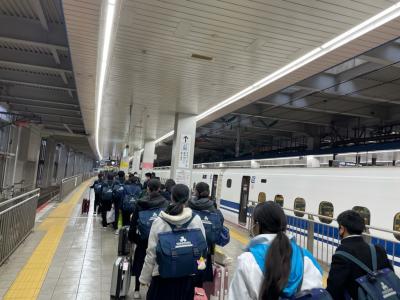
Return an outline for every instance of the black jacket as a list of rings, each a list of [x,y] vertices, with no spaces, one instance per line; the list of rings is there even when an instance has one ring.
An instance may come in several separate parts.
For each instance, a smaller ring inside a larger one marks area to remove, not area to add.
[[[189,200],[188,205],[192,210],[203,211],[208,211],[213,213],[217,213],[220,216],[221,220],[221,224],[222,226],[224,222],[224,218],[223,215],[219,209],[217,209],[215,201],[211,200],[208,198],[200,198],[194,197]],[[211,251],[213,254],[213,248],[214,248],[212,244]]]
[[[141,199],[137,200],[133,214],[131,220],[129,231],[129,239],[133,242],[137,244],[145,244],[147,249],[147,241],[143,241],[137,233],[137,225],[140,211],[157,208],[165,208],[168,206],[169,202],[157,192],[153,192]]]
[[[346,290],[352,299],[357,299],[358,284],[354,281],[359,277],[365,275],[365,272],[352,262],[338,255],[333,255],[331,266],[327,283],[327,290],[335,300],[339,300],[345,299]],[[341,244],[336,251],[345,251],[356,257],[370,268],[372,268],[371,254],[370,251],[369,244],[365,242],[361,236],[352,236],[346,238],[341,241]],[[386,251],[380,246],[376,244],[377,264],[377,269],[389,268],[393,270],[393,268],[387,257]]]
[[[89,187],[92,189],[94,189],[95,185],[99,183],[104,184],[104,180],[102,178],[101,180],[99,179],[95,180],[94,183]]]

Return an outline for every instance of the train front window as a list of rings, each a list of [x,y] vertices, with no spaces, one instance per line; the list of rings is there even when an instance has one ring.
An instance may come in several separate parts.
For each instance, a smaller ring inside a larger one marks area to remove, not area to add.
[[[274,202],[278,204],[282,207],[283,207],[284,203],[284,198],[281,194],[277,194],[276,196],[275,194]]]
[[[319,220],[323,223],[329,224],[333,221],[328,218],[331,218],[333,218],[334,214],[334,207],[332,203],[331,202],[323,201],[322,201],[319,206],[319,215],[329,217],[327,218],[319,217]]]
[[[394,234],[395,238],[398,240],[400,240],[400,218],[400,213],[397,213],[394,218],[393,227],[393,231],[398,231],[399,233],[399,234]]]
[[[361,216],[364,220],[366,225],[370,225],[370,212],[368,208],[360,206],[356,206],[351,209],[353,210],[360,214]]]
[[[266,194],[264,192],[260,192],[258,196],[258,203],[262,203],[266,201]]]
[[[299,217],[303,217],[304,215],[305,214],[297,211],[302,211],[304,212],[306,207],[306,203],[304,199],[305,198],[297,197],[294,202],[294,207],[295,213],[294,211],[295,216]]]

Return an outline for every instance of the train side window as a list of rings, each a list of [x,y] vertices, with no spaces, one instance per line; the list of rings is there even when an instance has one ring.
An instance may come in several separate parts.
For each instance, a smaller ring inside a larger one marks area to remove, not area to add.
[[[299,217],[303,217],[304,215],[305,214],[297,211],[305,211],[306,203],[304,198],[298,197],[297,197],[294,202],[294,210],[298,210],[294,212],[295,216]]]
[[[264,192],[260,192],[258,196],[258,203],[262,203],[266,201],[266,194]]]
[[[398,231],[399,233],[399,234],[394,234],[395,238],[398,240],[400,240],[400,218],[400,213],[397,213],[394,218],[393,227],[393,231]]]
[[[364,220],[366,225],[370,225],[370,212],[368,208],[360,206],[355,206],[351,209],[359,213]]]
[[[274,202],[278,204],[282,207],[283,207],[284,203],[284,197],[282,195],[278,194],[276,196],[275,194],[274,201]]]
[[[232,184],[232,179],[228,179],[226,184],[227,188],[231,188]]]
[[[322,201],[319,206],[319,215],[328,217],[333,218],[334,212],[334,207],[332,203],[331,202],[323,201]],[[331,219],[323,218],[324,217],[319,217],[319,220],[323,223],[329,224],[333,221]]]

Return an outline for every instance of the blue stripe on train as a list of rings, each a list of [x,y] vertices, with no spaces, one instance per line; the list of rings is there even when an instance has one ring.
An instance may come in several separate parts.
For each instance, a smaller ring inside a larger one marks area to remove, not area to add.
[[[333,238],[338,239],[338,228],[332,227],[324,224],[316,223],[314,226],[314,233],[321,236],[314,236],[314,239],[318,241],[324,242],[330,245],[338,246],[339,244],[337,242],[330,240]],[[378,244],[385,248],[388,254],[389,255],[393,255],[398,258],[400,258],[400,243],[390,241],[386,241],[382,239],[378,238],[372,238],[371,241],[374,244]],[[306,230],[308,229],[309,220],[298,219],[292,216],[287,216],[288,225],[301,229]],[[221,199],[221,205],[226,206],[220,208],[231,212],[238,213],[240,206],[238,203],[223,199]],[[289,228],[289,231],[306,236],[306,234],[300,230],[297,230]],[[400,262],[395,261],[394,265],[400,267]]]

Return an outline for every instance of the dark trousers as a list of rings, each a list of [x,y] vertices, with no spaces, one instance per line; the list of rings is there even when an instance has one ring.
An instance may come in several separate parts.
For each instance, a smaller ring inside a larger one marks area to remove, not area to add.
[[[128,226],[130,225],[130,221],[131,215],[129,212],[123,211],[122,212],[122,220],[123,226]]]
[[[99,194],[95,194],[94,207],[94,211],[95,213],[99,213],[99,209],[98,209],[100,206],[100,196]]]
[[[120,206],[118,202],[114,202],[115,216],[115,220],[113,224],[113,228],[116,229],[118,229],[118,222],[120,211]]]
[[[107,209],[103,208],[105,207],[100,206],[102,221],[102,223],[103,227],[107,227]]]

